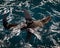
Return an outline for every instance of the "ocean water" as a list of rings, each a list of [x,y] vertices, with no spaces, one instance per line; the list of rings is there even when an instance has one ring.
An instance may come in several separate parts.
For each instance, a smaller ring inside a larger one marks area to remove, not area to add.
[[[10,1],[6,0],[1,0],[0,3],[0,48],[48,48],[46,47],[51,48],[60,48],[60,0],[8,0]],[[6,30],[3,25],[2,18],[3,20],[3,14],[6,13],[7,15],[7,22],[9,23],[18,24],[24,21],[25,21],[24,16],[23,10],[21,9],[27,9],[28,11],[31,15],[34,20],[39,20],[40,18],[40,20],[45,17],[50,16],[51,16],[51,21],[50,19],[49,23],[46,24],[43,28],[39,28],[38,31],[40,34],[41,40],[39,40],[33,33],[31,39],[27,42],[29,43],[26,43],[27,39],[26,38],[27,34],[26,30],[22,30],[21,32],[20,28],[19,30],[17,26],[17,31],[14,32],[10,30]]]

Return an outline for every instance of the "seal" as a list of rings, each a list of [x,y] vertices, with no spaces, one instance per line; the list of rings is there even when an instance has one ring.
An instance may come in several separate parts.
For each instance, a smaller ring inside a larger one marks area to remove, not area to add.
[[[5,29],[9,29],[13,27],[13,28],[16,27],[17,25],[19,25],[20,27],[19,27],[22,30],[26,29],[27,32],[27,37],[26,38],[28,43],[28,40],[30,40],[32,34],[34,34],[35,36],[37,36],[38,39],[40,39],[42,37],[39,35],[39,33],[36,33],[36,31],[34,29],[38,27],[42,27],[50,21],[51,17],[49,16],[46,17],[47,17],[40,20],[36,20],[36,21],[32,19],[32,16],[28,12],[26,9],[23,10],[24,11],[25,20],[27,21],[25,23],[20,24],[20,25],[19,24],[10,24],[7,22],[7,19],[6,19],[6,14],[4,14],[4,18],[3,18],[3,25]],[[40,38],[38,36],[40,36]],[[35,31],[35,32],[34,31]],[[37,36],[38,35],[38,36]]]

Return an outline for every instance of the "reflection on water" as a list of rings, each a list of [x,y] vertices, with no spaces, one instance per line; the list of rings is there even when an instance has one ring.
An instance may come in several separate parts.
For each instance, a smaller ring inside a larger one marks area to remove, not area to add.
[[[10,2],[11,1],[6,2],[8,1],[5,2],[1,1],[0,6],[0,48],[4,47],[5,48],[5,47],[8,48],[31,48],[29,47],[34,48],[40,48],[38,47],[44,48],[48,48],[46,47],[50,48],[54,47],[52,48],[60,48],[60,5],[59,0],[53,0],[55,1],[51,0],[41,0],[37,1],[33,0],[26,0],[28,1],[22,0],[22,1]],[[15,31],[15,32],[10,30],[6,30],[4,29],[2,21],[3,17],[2,15],[5,13],[9,13],[7,17],[7,21],[10,23],[15,23],[19,24],[21,22],[25,21],[24,16],[22,9],[27,9],[31,15],[34,20],[42,19],[42,18],[47,16],[51,16],[51,21],[42,28],[38,29],[38,31],[41,35],[39,36],[41,36],[41,40],[40,40],[34,35],[33,34],[30,40],[28,43],[25,43],[27,32],[25,30],[21,31],[20,32],[20,28],[19,30],[17,26],[16,29],[17,27],[17,31]],[[19,35],[16,35],[17,34]]]

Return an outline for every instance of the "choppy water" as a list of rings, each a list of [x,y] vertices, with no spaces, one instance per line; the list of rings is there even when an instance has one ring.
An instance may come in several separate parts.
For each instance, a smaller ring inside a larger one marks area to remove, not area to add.
[[[0,6],[0,48],[31,48],[29,47],[34,48],[40,48],[38,47],[44,48],[48,48],[46,47],[51,48],[58,48],[59,47],[60,48],[59,45],[60,47],[60,1],[58,0],[20,0],[22,1],[16,0],[18,1],[13,0],[16,2],[11,2],[6,0],[5,2],[1,1]],[[5,30],[2,24],[4,23],[2,22],[3,16],[2,17],[3,11],[5,13],[10,13],[6,15],[8,15],[7,18],[8,22],[11,23],[19,23],[23,21],[24,21],[24,15],[22,9],[27,9],[31,15],[34,20],[42,19],[42,18],[47,16],[51,16],[51,21],[42,28],[38,29],[38,31],[41,35],[41,40],[38,40],[36,36],[34,35],[33,34],[29,42],[30,43],[25,43],[26,38],[26,34],[27,34],[25,30],[20,32],[18,29],[18,35],[17,37],[13,31],[13,33],[9,30]]]

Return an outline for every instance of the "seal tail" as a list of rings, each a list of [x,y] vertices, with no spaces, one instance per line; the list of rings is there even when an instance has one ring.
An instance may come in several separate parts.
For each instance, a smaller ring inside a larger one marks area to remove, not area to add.
[[[3,19],[3,25],[5,29],[10,29],[12,27],[17,26],[17,24],[9,24],[7,21],[6,16],[4,16]]]
[[[5,15],[3,18],[3,24],[4,28],[8,29],[8,23]]]

